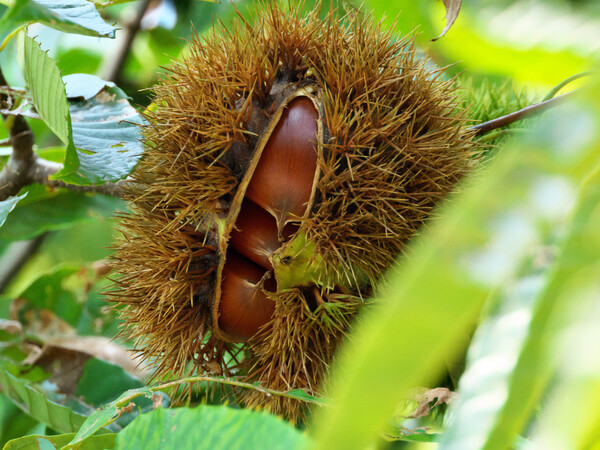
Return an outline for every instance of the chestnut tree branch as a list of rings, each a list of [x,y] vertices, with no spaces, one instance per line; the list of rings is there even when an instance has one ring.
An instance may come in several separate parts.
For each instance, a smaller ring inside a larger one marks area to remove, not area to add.
[[[120,45],[116,53],[112,58],[108,59],[106,65],[102,71],[102,75],[103,79],[114,82],[118,85],[121,85],[121,73],[132,47],[136,35],[140,29],[140,25],[143,17],[150,3],[150,0],[142,0],[139,4],[132,18],[124,24],[123,35]]]
[[[566,94],[535,104],[526,107],[518,111],[509,114],[471,127],[471,129],[475,131],[475,136],[481,136],[491,131],[511,124],[517,121],[524,119],[529,116],[555,106],[563,102],[568,98],[574,95],[576,91],[573,91]]]
[[[9,142],[13,149],[12,154],[7,163],[0,173],[0,201],[4,200],[8,197],[17,194],[22,187],[30,183],[29,176],[29,170],[37,157],[33,151],[33,145],[34,141],[32,132],[24,117],[20,116],[9,116],[3,113],[2,116],[9,131]],[[13,98],[7,92],[0,92],[0,104],[3,109],[9,109],[13,104]],[[7,86],[7,84],[1,69],[0,72],[0,85]]]

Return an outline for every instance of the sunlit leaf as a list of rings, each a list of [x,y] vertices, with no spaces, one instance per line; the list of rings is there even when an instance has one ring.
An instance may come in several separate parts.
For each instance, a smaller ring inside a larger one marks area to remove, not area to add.
[[[288,423],[265,412],[234,409],[224,406],[213,406],[201,405],[193,409],[186,408],[168,409],[159,408],[150,413],[139,416],[117,436],[117,449],[144,448],[177,448],[183,442],[189,442],[204,448],[217,449],[258,449],[258,448],[287,450],[305,448],[309,441],[307,437]]]
[[[547,450],[579,449],[596,448],[600,440],[600,407],[600,355],[597,351],[597,344],[600,340],[600,305],[597,300],[600,296],[600,261],[572,275],[568,283],[564,284],[554,315],[553,339],[550,340],[551,358],[555,361],[558,370],[548,391],[545,395],[544,408],[539,415],[539,420],[530,439],[530,444],[523,449],[543,448]],[[595,210],[587,223],[592,227],[585,231],[586,239],[579,242],[587,244],[589,237],[594,242],[598,242],[599,231],[596,225],[600,219],[599,192],[588,198],[596,198]],[[594,177],[596,186],[600,186],[600,171]],[[598,244],[593,248],[598,252]]]
[[[72,120],[73,140],[78,151],[79,167],[73,175],[59,177],[67,182],[100,184],[106,181],[116,181],[126,177],[134,168],[142,154],[141,133],[139,125],[145,123],[138,112],[131,106],[125,93],[113,84],[91,75],[77,74],[64,77]]]
[[[598,221],[600,215],[600,137],[596,132],[591,141],[581,141],[576,145],[570,145],[568,159],[575,155],[580,158],[586,156],[586,168],[592,168],[592,175],[584,179],[579,192],[576,210],[572,220],[555,269],[539,300],[539,304],[535,310],[526,342],[508,386],[508,395],[491,432],[487,436],[486,448],[501,449],[511,444],[511,438],[523,430],[551,380],[555,377],[557,360],[550,355],[554,352],[551,346],[553,338],[557,332],[556,323],[561,321],[570,308],[572,302],[582,301],[582,308],[590,295],[584,292],[586,284],[579,285],[573,282],[581,276],[582,272],[588,271],[588,284],[592,294],[598,292],[597,281],[600,277],[598,269],[598,255],[600,251],[600,235],[598,231]],[[575,115],[578,120],[585,120],[585,111],[578,115],[573,111],[569,111],[571,115]],[[587,363],[592,363],[584,352],[577,355]],[[548,142],[546,152],[557,151]],[[600,108],[597,108],[595,121],[600,115]],[[596,427],[597,423],[592,423],[592,428]]]
[[[116,28],[103,20],[93,3],[87,0],[15,0],[14,4],[6,13],[0,22],[0,28],[15,28],[23,24],[38,22],[65,32],[104,37],[114,38]]]
[[[37,113],[48,126],[67,146],[67,153],[63,171],[69,173],[75,170],[79,164],[73,142],[71,127],[71,118],[64,83],[55,61],[46,54],[40,47],[39,43],[25,34],[23,47],[24,55],[24,65],[23,74],[32,97]]]
[[[144,147],[140,142],[141,134],[138,125],[144,122],[142,118],[130,104],[122,90],[94,76],[80,74],[67,76],[63,82],[55,62],[43,51],[34,39],[25,36],[24,50],[25,62],[24,74],[37,112],[50,128],[67,146],[66,156],[63,169],[51,177],[75,184],[99,184],[124,178],[130,173],[141,156]],[[64,88],[67,83],[68,94]]]

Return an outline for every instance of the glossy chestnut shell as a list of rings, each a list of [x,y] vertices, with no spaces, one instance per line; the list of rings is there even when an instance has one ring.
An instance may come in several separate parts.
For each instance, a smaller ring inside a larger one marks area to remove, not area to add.
[[[254,171],[250,170],[236,195],[238,199],[232,203],[240,205],[239,210],[232,208],[227,220],[230,231],[220,278],[220,294],[215,301],[219,332],[228,340],[241,341],[249,339],[262,327],[270,321],[274,308],[274,302],[269,296],[269,292],[275,292],[277,288],[271,255],[281,248],[299,227],[295,223],[307,214],[317,175],[318,137],[318,113],[312,100],[305,96],[297,96],[282,106],[279,117],[273,117],[272,131],[266,134],[254,157]]]

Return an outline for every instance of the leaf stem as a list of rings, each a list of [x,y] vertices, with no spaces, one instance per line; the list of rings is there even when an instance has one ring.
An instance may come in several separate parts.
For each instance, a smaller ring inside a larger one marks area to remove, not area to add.
[[[589,71],[585,71],[574,75],[564,80],[552,88],[544,98],[542,101],[546,101],[552,98],[563,88],[567,85],[576,80],[596,73],[597,71],[591,70]]]

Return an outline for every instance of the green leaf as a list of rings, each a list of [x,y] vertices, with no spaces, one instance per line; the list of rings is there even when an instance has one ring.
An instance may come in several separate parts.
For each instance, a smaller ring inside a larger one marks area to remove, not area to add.
[[[159,408],[150,413],[139,416],[117,436],[117,449],[141,448],[145,449],[182,448],[194,449],[198,448],[223,449],[254,449],[263,448],[284,450],[302,448],[309,444],[308,438],[292,426],[280,419],[267,413],[233,409],[225,406],[212,406],[202,405],[196,408],[167,409]]]
[[[36,201],[17,206],[7,219],[4,227],[0,228],[0,240],[19,240],[30,239],[45,232],[69,228],[75,224],[96,221],[100,218],[109,216],[118,208],[124,204],[121,200],[103,195],[91,195],[79,192],[68,191],[56,194],[49,198],[41,197]]]
[[[143,387],[127,391],[122,394],[115,400],[94,411],[85,421],[81,426],[76,434],[69,444],[72,447],[77,445],[96,433],[100,429],[112,423],[118,416],[123,407],[127,405],[133,399],[143,395],[152,399],[153,392],[150,387]]]
[[[36,450],[48,448],[49,449],[60,449],[70,442],[74,436],[74,433],[70,433],[53,436],[35,435],[24,436],[20,438],[11,440],[4,446],[3,450]],[[93,436],[82,443],[78,450],[96,450],[111,449],[115,447],[116,433],[107,433],[101,435]]]
[[[82,306],[75,297],[74,293],[70,290],[65,288],[65,280],[79,272],[80,267],[61,267],[53,268],[48,274],[43,274],[29,285],[18,297],[29,300],[30,304],[38,308],[45,309],[53,312],[72,326],[76,326],[78,319],[81,314]],[[23,313],[27,311],[26,307]]]
[[[391,416],[396,405],[411,387],[427,385],[442,374],[444,360],[452,361],[468,339],[480,306],[492,290],[506,290],[507,296],[521,275],[531,273],[523,268],[544,260],[547,243],[562,242],[565,213],[572,207],[577,185],[598,161],[598,146],[589,141],[595,130],[595,120],[575,108],[550,117],[533,142],[529,141],[517,147],[504,149],[494,161],[438,214],[445,220],[438,220],[419,241],[415,242],[400,268],[390,272],[388,284],[377,300],[380,306],[369,311],[350,344],[343,349],[334,372],[330,390],[333,407],[324,409],[315,419],[317,441],[320,447],[365,448],[374,442],[383,425]],[[520,404],[535,395],[528,382],[514,394]],[[504,429],[504,449],[511,446],[514,435]],[[513,418],[514,408],[504,416]],[[568,130],[567,140],[559,130]],[[535,372],[528,370],[529,377],[536,377]],[[531,295],[524,295],[526,301],[531,301]]]
[[[63,81],[55,61],[48,56],[34,39],[25,35],[24,48],[24,75],[31,93],[34,105],[39,115],[49,127],[67,146],[66,156],[63,169],[51,177],[74,184],[85,185],[115,181],[126,177],[137,163],[143,151],[139,126],[144,121],[136,110],[131,106],[124,92],[112,84],[91,75],[78,74],[67,76]],[[66,82],[69,93],[70,103],[67,101]]]
[[[143,386],[142,382],[138,379],[130,375],[120,366],[96,358],[92,358],[84,364],[82,374],[77,386],[76,396],[83,399],[88,404],[97,406],[115,399],[126,390],[131,389],[139,388]]]
[[[128,406],[131,401],[141,396],[152,398],[155,392],[164,390],[180,384],[209,382],[220,383],[264,391],[265,389],[258,386],[223,377],[206,377],[200,376],[180,379],[154,386],[146,386],[124,392],[115,400],[102,406],[91,414],[82,426],[70,445],[76,445],[95,433],[100,429],[112,423],[126,410],[122,409]],[[280,395],[284,397],[289,397],[317,404],[322,404],[324,400],[309,395],[300,390],[286,392],[282,392],[271,390],[266,390],[270,395]]]
[[[576,271],[562,287],[553,316],[563,319],[548,329],[553,331],[551,354],[558,367],[552,382],[544,396],[544,408],[530,438],[530,448],[542,448],[550,450],[596,448],[600,440],[600,411],[598,407],[600,400],[600,354],[597,350],[597,344],[600,340],[600,310],[598,303],[600,296],[600,261],[595,264],[589,264],[587,269]],[[589,249],[576,248],[592,237],[597,244],[599,236],[597,224],[600,219],[600,170],[595,174],[596,193],[587,197],[591,200],[595,196],[595,205],[589,205],[595,210],[587,221],[588,226],[581,230],[579,243],[573,242],[573,254],[589,256]],[[598,253],[598,244],[590,248]]]
[[[9,213],[14,209],[18,202],[26,196],[26,194],[20,196],[14,197],[10,197],[6,200],[0,202],[0,227],[2,227],[6,220]]]
[[[539,300],[523,350],[520,354],[508,387],[508,396],[495,422],[492,430],[487,436],[486,449],[501,449],[512,444],[511,438],[522,431],[531,418],[535,408],[551,381],[555,380],[557,359],[550,356],[559,350],[552,347],[554,337],[561,333],[556,324],[562,322],[574,303],[579,302],[584,308],[591,291],[594,304],[597,300],[598,287],[597,282],[600,277],[598,258],[600,251],[600,234],[598,230],[598,221],[600,215],[600,137],[596,131],[595,142],[569,146],[569,151],[575,154],[589,154],[595,158],[587,161],[587,167],[593,167],[592,174],[583,181],[578,197],[578,203],[555,269]],[[590,339],[584,334],[581,348],[574,348],[571,352],[584,360],[583,367],[592,362],[585,349]],[[566,111],[577,120],[585,120],[585,114]],[[578,323],[563,323],[563,333],[571,327],[578,327]],[[600,116],[600,96],[598,100],[595,118],[596,124]],[[586,284],[580,282],[582,273],[588,271]],[[590,398],[598,398],[597,386],[590,394]],[[597,347],[588,345],[589,351],[595,352]],[[596,314],[596,306],[588,314]],[[556,150],[549,145],[546,151]],[[598,362],[590,366],[598,368]],[[576,445],[572,448],[587,448]],[[567,353],[566,358],[574,358]],[[592,423],[592,429],[598,425]]]
[[[64,167],[60,173],[70,173],[77,169],[79,163],[73,141],[71,126],[71,118],[64,84],[55,61],[44,52],[33,38],[25,35],[23,44],[24,56],[24,63],[23,74],[32,97],[35,108],[41,118],[48,126],[67,146],[67,152]]]
[[[47,399],[45,395],[14,376],[1,366],[0,369],[0,390],[17,406],[30,416],[60,432],[67,433],[71,433],[76,432],[85,421],[86,417],[73,411],[69,408],[54,402]]]
[[[301,389],[294,389],[286,393],[286,397],[294,398],[316,404],[323,405],[329,404],[326,399],[317,397],[310,395]]]
[[[74,175],[57,177],[69,182],[81,183],[83,181],[75,177],[81,177],[95,184],[100,184],[106,181],[116,181],[126,177],[134,168],[143,152],[143,146],[140,141],[142,137],[139,125],[145,123],[138,112],[131,106],[125,93],[113,84],[91,75],[76,74],[64,77],[69,100],[74,142],[77,149],[82,150],[78,154],[80,165]]]
[[[21,25],[35,22],[39,22],[65,32],[94,36],[114,38],[116,28],[106,23],[99,14],[94,4],[86,0],[16,0],[0,22],[0,28],[15,28]]]

